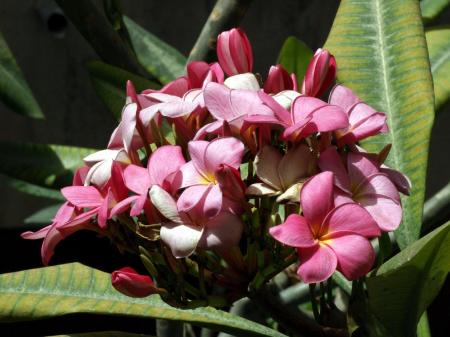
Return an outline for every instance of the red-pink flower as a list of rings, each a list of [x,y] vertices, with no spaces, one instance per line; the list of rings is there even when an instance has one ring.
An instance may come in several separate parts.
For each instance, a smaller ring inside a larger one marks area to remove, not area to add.
[[[368,105],[360,100],[351,90],[342,85],[338,85],[333,88],[328,103],[339,106],[345,111],[349,119],[349,126],[342,130],[338,130],[336,133],[339,145],[351,144],[379,133],[388,132],[388,128],[386,122],[386,116],[383,112],[378,112]]]
[[[150,276],[138,274],[133,268],[129,267],[125,267],[115,271],[111,273],[111,281],[114,288],[120,292],[128,296],[133,297],[146,297],[152,294],[160,293],[160,291],[155,285],[152,280]]]
[[[386,231],[393,231],[399,227],[402,217],[402,208],[398,191],[396,187],[385,173],[380,172],[379,165],[362,154],[354,153],[348,153],[345,167],[340,157],[335,148],[331,147],[321,153],[318,164],[322,171],[330,171],[334,173],[335,177],[335,203],[338,205],[349,202],[356,202],[366,209],[376,222],[381,230]]]
[[[188,145],[191,160],[181,167],[182,177],[181,188],[186,188],[180,196],[178,203],[180,211],[188,211],[201,201],[205,215],[209,217],[213,217],[221,211],[224,205],[228,205],[232,207],[224,198],[223,190],[227,190],[228,186],[222,185],[218,175],[222,176],[223,171],[225,167],[229,168],[238,172],[244,152],[244,144],[236,138],[230,137],[216,139],[210,142],[204,141],[191,141]],[[222,183],[227,182],[232,182],[228,179],[222,179]],[[227,178],[233,179],[234,175]],[[239,189],[236,193],[242,193]],[[229,194],[234,192],[228,190]]]
[[[277,64],[279,65],[271,66],[270,68],[268,76],[264,84],[264,91],[269,94],[276,94],[282,91],[287,90],[292,90],[297,91],[297,80],[295,74],[290,74],[285,70],[281,64]]]
[[[253,65],[253,57],[251,45],[245,33],[240,28],[234,28],[230,30],[222,32],[218,37],[217,42],[217,54],[220,65],[227,75],[231,76],[252,71]]]
[[[298,271],[300,278],[306,283],[312,283],[321,282],[329,278],[337,268],[346,278],[352,280],[357,279],[370,271],[374,261],[375,254],[368,238],[380,235],[379,229],[368,212],[355,203],[349,203],[334,207],[333,198],[333,174],[329,172],[323,172],[313,177],[304,184],[300,197],[303,215],[291,214],[283,224],[270,228],[269,232],[274,238],[282,243],[296,248],[300,259],[300,264]]]
[[[210,64],[202,61],[193,61],[189,62],[186,68],[187,70],[187,75],[190,89],[203,88],[207,83],[211,82],[224,83],[224,75],[223,71],[218,63],[214,63]]]
[[[330,86],[334,82],[336,73],[336,62],[334,56],[330,54],[327,50],[321,49],[319,48],[316,52],[313,58],[309,64],[305,75],[302,87],[301,93],[308,96],[316,97],[320,97]]]
[[[195,202],[192,207],[186,208],[186,199],[190,196],[185,194],[185,198],[180,198],[177,203],[171,195],[157,185],[154,185],[150,191],[151,201],[160,212],[170,222],[162,222],[160,232],[161,240],[169,246],[173,255],[177,258],[186,257],[190,255],[198,248],[220,250],[227,249],[238,244],[243,230],[243,225],[239,217],[234,214],[227,211],[222,211],[212,216],[205,209],[204,199],[199,200],[195,197]]]

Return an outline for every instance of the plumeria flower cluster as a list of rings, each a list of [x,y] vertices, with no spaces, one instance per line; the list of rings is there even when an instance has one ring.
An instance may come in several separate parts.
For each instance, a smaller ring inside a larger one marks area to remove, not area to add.
[[[107,147],[85,158],[85,165],[76,172],[72,185],[61,190],[66,200],[50,225],[38,231],[23,233],[25,239],[43,239],[42,257],[45,264],[49,263],[58,242],[80,229],[92,230],[109,237],[121,249],[134,253],[140,257],[148,273],[142,274],[128,266],[112,273],[112,284],[126,295],[140,297],[157,293],[173,303],[202,299],[211,299],[210,295],[226,293],[230,301],[243,296],[257,279],[274,276],[265,272],[265,268],[276,265],[280,271],[298,260],[298,276],[304,283],[317,283],[328,279],[337,270],[350,280],[362,277],[372,269],[375,256],[370,240],[398,228],[403,217],[399,192],[408,194],[411,187],[408,178],[383,164],[390,147],[377,154],[367,152],[358,144],[361,140],[388,131],[385,114],[374,109],[344,85],[335,85],[336,60],[327,50],[316,50],[303,79],[298,79],[279,64],[271,67],[265,80],[258,74],[254,74],[252,49],[246,34],[238,28],[219,34],[217,45],[218,63],[190,62],[186,68],[186,75],[172,81],[159,90],[149,89],[137,94],[131,82],[127,82],[127,97],[120,122],[112,134]],[[322,98],[329,92],[328,101]]]

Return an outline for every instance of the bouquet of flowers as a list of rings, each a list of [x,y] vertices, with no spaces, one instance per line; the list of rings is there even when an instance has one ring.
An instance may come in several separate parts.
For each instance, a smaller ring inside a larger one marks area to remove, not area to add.
[[[42,258],[45,264],[49,263],[59,241],[79,230],[88,229],[108,237],[122,251],[130,252],[142,261],[141,272],[127,266],[112,273],[112,284],[119,291],[132,297],[143,297],[157,293],[171,305],[185,307],[204,305],[223,307],[245,296],[253,296],[276,275],[283,271],[307,284],[327,284],[331,290],[332,275],[338,270],[348,281],[363,278],[375,265],[375,252],[370,240],[396,230],[402,220],[402,208],[399,193],[408,194],[411,186],[407,176],[383,164],[391,149],[388,145],[379,153],[369,153],[359,145],[359,141],[387,131],[386,115],[369,106],[347,87],[335,83],[336,60],[327,50],[317,49],[302,80],[289,73],[279,64],[271,67],[266,78],[252,72],[253,58],[251,44],[242,29],[232,29],[218,35],[217,49],[218,63],[194,61],[187,65],[186,73],[158,90],[147,89],[137,94],[131,81],[127,82],[126,99],[120,123],[113,132],[106,148],[84,158],[85,165],[77,170],[72,185],[61,190],[66,202],[61,206],[52,223],[39,231],[22,233],[25,239],[43,239]]]

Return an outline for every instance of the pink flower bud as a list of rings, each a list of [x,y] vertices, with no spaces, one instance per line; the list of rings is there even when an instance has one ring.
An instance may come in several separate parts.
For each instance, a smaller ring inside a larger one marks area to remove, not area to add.
[[[303,83],[301,92],[305,95],[315,97],[320,97],[329,87],[335,79],[336,71],[336,62],[334,56],[326,50],[319,48],[316,52],[313,58],[309,64],[305,75]]]
[[[270,67],[269,73],[266,81],[264,85],[264,91],[269,94],[271,93],[275,94],[285,90],[297,90],[297,82],[295,74],[289,75],[289,73],[283,68],[281,64]]]
[[[138,274],[133,268],[129,267],[124,267],[124,268],[114,271],[111,276],[112,284],[114,288],[123,294],[132,297],[145,297],[160,292],[158,288],[154,285],[153,281],[150,276]]]
[[[252,49],[249,41],[245,33],[237,27],[230,30],[223,32],[218,36],[217,43],[217,52],[219,63],[227,75],[231,76],[252,71],[253,63]]]

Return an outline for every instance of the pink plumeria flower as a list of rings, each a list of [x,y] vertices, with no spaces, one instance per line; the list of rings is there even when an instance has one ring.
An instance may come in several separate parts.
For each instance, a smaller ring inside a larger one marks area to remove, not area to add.
[[[273,116],[272,110],[264,104],[256,91],[250,90],[246,90],[230,89],[226,86],[215,83],[209,83],[204,90],[204,98],[206,107],[216,121],[206,125],[198,131],[195,139],[201,139],[205,134],[210,133],[218,134],[223,128],[226,123],[234,134],[239,134],[241,130],[245,117],[253,114]]]
[[[136,194],[123,200],[116,205],[111,212],[111,216],[122,213],[131,205],[130,216],[135,216],[139,215],[148,203],[148,193],[151,186],[156,185],[160,186],[170,193],[174,193],[178,188],[180,183],[177,179],[177,175],[185,160],[182,153],[182,149],[178,146],[166,145],[155,150],[148,161],[147,169],[136,165],[128,165],[124,171],[124,178],[125,184],[128,189]]]
[[[257,155],[255,159],[256,174],[262,182],[253,184],[249,186],[246,192],[247,194],[261,196],[265,195],[272,196],[277,196],[276,202],[290,201],[299,202],[299,193],[302,183],[311,175],[316,163],[315,159],[307,145],[301,144],[288,150],[284,157],[276,148],[269,146],[265,146]]]
[[[109,149],[104,150],[98,151],[87,156],[83,160],[88,167],[90,167],[85,180],[84,185],[87,186],[93,184],[101,188],[103,188],[109,180],[111,176],[111,172],[112,166],[114,161],[126,165],[132,163],[129,157],[124,149],[119,149],[115,150]]]
[[[337,85],[333,89],[330,95],[329,101],[330,103],[341,107],[347,113],[349,120],[349,126],[343,130],[339,130],[335,133],[338,140],[338,144],[341,146],[345,144],[351,144],[366,138],[381,133],[389,132],[386,121],[386,116],[383,112],[378,112],[368,105],[360,100],[351,90],[341,85]]]
[[[313,58],[309,64],[303,81],[301,93],[308,96],[317,97],[321,97],[334,81],[336,73],[336,62],[334,56],[332,55],[326,50],[318,48]]]
[[[271,109],[273,114],[260,115],[256,114],[245,117],[244,129],[254,125],[277,125],[285,128],[280,138],[294,142],[298,142],[314,133],[334,131],[348,126],[348,118],[342,108],[337,106],[328,104],[317,98],[305,96],[298,96],[293,102],[289,112],[272,97],[262,92],[258,93],[265,105]]]
[[[304,283],[315,283],[325,281],[338,269],[347,279],[354,280],[368,273],[373,265],[375,254],[371,244],[368,238],[378,236],[380,232],[378,227],[368,212],[355,203],[348,203],[335,207],[333,201],[333,182],[334,178],[332,172],[324,172],[315,176],[306,182],[302,189],[300,198],[303,215],[291,214],[283,224],[270,228],[269,232],[274,238],[282,243],[296,248],[300,259],[300,265],[297,272]]]
[[[402,208],[398,191],[386,174],[380,172],[378,165],[364,155],[350,152],[347,156],[346,167],[344,165],[341,158],[335,148],[331,147],[321,153],[318,163],[321,170],[334,172],[335,178],[335,201],[336,205],[351,202],[356,202],[366,209],[376,222],[382,231],[393,231],[399,227],[402,217]]]
[[[297,91],[297,79],[295,74],[290,74],[285,70],[281,64],[279,64],[270,67],[269,73],[267,78],[264,84],[264,91],[269,94],[276,94],[283,91],[290,90]]]
[[[243,225],[239,217],[227,211],[222,211],[211,218],[204,209],[204,202],[198,201],[194,206],[187,210],[184,204],[185,200],[181,199],[177,203],[170,194],[156,184],[150,190],[151,201],[159,211],[168,221],[161,223],[160,237],[162,241],[170,247],[173,255],[177,258],[182,258],[191,255],[197,248],[219,250],[217,251],[226,250],[238,244],[243,230]]]
[[[226,74],[230,76],[250,72],[252,72],[253,64],[253,57],[251,45],[245,33],[240,28],[234,28],[230,30],[222,32],[217,39],[217,54],[220,65]]]
[[[150,276],[146,275],[142,275],[136,272],[133,268],[129,267],[125,267],[115,271],[111,273],[111,281],[114,288],[118,291],[127,296],[140,298],[149,296],[149,295],[161,293],[161,289],[157,288]]]
[[[182,177],[181,188],[186,188],[180,196],[178,203],[181,211],[187,212],[201,201],[202,202],[205,215],[209,217],[215,217],[222,209],[224,204],[228,204],[224,200],[223,190],[226,190],[227,186],[222,186],[218,180],[217,174],[222,172],[225,166],[238,171],[244,152],[244,144],[236,138],[230,137],[216,139],[210,142],[204,141],[192,141],[188,143],[188,148],[191,160],[181,167]]]

